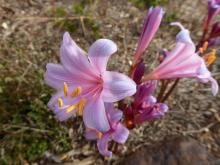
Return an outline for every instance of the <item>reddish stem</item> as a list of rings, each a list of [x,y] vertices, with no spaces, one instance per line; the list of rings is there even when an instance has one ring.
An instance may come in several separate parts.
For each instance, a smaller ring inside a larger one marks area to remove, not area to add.
[[[162,84],[160,89],[160,93],[158,94],[157,101],[160,102],[162,97],[163,97],[164,94],[166,90],[169,83],[169,80],[165,81],[167,80],[162,80]]]
[[[174,83],[165,95],[161,100],[161,102],[163,102],[167,100],[170,95],[177,85],[180,79],[178,79],[180,78],[176,79]]]

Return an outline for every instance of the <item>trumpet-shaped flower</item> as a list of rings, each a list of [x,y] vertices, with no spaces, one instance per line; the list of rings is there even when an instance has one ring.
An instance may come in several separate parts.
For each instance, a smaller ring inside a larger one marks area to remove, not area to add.
[[[161,7],[152,8],[154,7],[150,8],[148,13],[144,21],[144,23],[140,38],[139,39],[137,48],[135,52],[135,61],[137,62],[139,59],[141,55],[147,47],[157,31],[161,22],[164,12]]]
[[[110,126],[105,111],[104,102],[115,102],[120,100],[127,96],[133,95],[136,91],[136,84],[130,78],[123,74],[115,72],[106,71],[107,62],[109,58],[117,49],[116,44],[107,39],[99,39],[91,46],[88,52],[88,59],[85,52],[71,39],[70,35],[66,32],[63,37],[63,42],[60,51],[61,64],[47,64],[47,70],[45,76],[45,80],[47,84],[53,87],[58,91],[51,99],[48,104],[49,108],[55,113],[57,118],[61,121],[63,121],[77,114],[79,115],[83,115],[84,122],[87,127],[101,131],[106,131],[110,129]]]
[[[122,112],[118,110],[114,109],[112,102],[107,104],[105,104],[106,112],[110,127],[110,128],[108,131],[104,132],[100,132],[96,130],[92,129],[87,129],[85,136],[88,140],[97,140],[97,144],[99,152],[104,156],[106,156],[110,157],[112,154],[112,152],[108,150],[108,143],[111,139],[118,143],[123,144],[127,139],[129,134],[129,130],[120,123],[120,119],[122,118]]]
[[[206,66],[204,59],[198,55],[199,54],[195,52],[195,46],[190,37],[189,32],[188,30],[183,27],[180,23],[174,23],[171,25],[176,25],[180,27],[182,29],[180,33],[178,33],[177,38],[177,43],[173,50],[167,53],[167,56],[163,61],[155,70],[145,77],[145,80],[156,80],[163,79],[184,78],[196,78],[200,81],[205,83],[210,82],[211,82],[212,86],[212,91],[213,95],[216,95],[218,91],[218,85],[216,81],[212,77]]]

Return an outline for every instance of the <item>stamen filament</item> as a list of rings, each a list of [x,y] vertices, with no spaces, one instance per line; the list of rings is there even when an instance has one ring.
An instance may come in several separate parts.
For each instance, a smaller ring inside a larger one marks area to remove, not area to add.
[[[68,86],[66,82],[64,82],[63,87],[64,95],[67,96],[68,96]]]

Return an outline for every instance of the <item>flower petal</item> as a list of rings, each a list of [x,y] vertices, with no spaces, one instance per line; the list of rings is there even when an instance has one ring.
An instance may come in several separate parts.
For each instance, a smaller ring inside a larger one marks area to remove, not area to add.
[[[101,132],[105,132],[109,130],[110,128],[106,114],[103,100],[99,97],[100,98],[94,98],[90,100],[88,100],[85,106],[83,113],[83,119],[85,124],[88,128],[97,130]]]
[[[190,33],[188,29],[184,28],[182,24],[179,22],[172,22],[171,25],[174,26],[178,26],[181,30],[176,36],[177,43],[178,42],[182,42],[194,44],[190,36]]]
[[[107,62],[110,56],[117,51],[117,46],[113,41],[106,39],[100,39],[93,43],[88,52],[89,59],[92,65],[96,68],[99,73],[103,73],[106,70]]]
[[[54,95],[53,95],[48,104],[48,106],[53,112],[56,116],[56,118],[60,121],[64,121],[71,117],[75,115],[76,111],[76,109],[73,110],[69,112],[67,112],[67,108],[72,105],[77,103],[78,102],[80,98],[77,97],[73,98],[65,97],[63,93],[63,91],[60,91],[58,92]],[[62,104],[63,104],[61,108],[58,104],[58,100],[59,98],[62,99]]]
[[[45,80],[46,84],[47,84],[52,87],[56,89],[61,89],[63,88],[63,84],[64,82],[73,83],[71,74],[66,70],[64,69],[62,65],[49,63],[49,65],[48,63],[46,67],[47,71],[46,69]]]
[[[145,107],[145,109],[143,109],[142,113],[136,115],[134,120],[135,122],[135,123],[139,124],[145,121],[154,120],[152,119],[157,119],[165,115],[165,114],[168,110],[168,106],[165,104],[161,103],[157,103],[155,104],[148,106],[150,107]]]
[[[118,110],[115,109],[113,103],[105,103],[105,107],[107,115],[108,115],[109,121],[111,124],[111,125],[117,122],[121,119],[123,114],[122,111]]]
[[[200,57],[195,53],[195,49],[193,45],[188,43],[179,42],[176,46],[169,54],[159,66],[152,72],[148,75],[146,77],[147,80],[150,80],[155,79],[153,80],[162,79],[179,78],[184,77],[195,77],[197,73],[196,73],[201,64],[201,57]]]
[[[112,152],[108,150],[108,145],[109,139],[111,135],[111,133],[107,133],[103,134],[102,138],[98,140],[98,143],[97,144],[99,152],[104,156],[111,157],[112,156]]]
[[[143,103],[143,102],[146,98],[150,98],[148,97],[153,93],[157,86],[157,81],[155,80],[151,81],[147,81],[137,86],[137,91],[134,98],[135,99],[134,103],[136,104],[134,105],[139,105]]]
[[[136,85],[134,81],[125,75],[120,73],[106,71],[103,75],[103,79],[104,83],[103,86],[103,90],[102,95],[104,102],[115,102],[120,100],[128,96],[129,96],[133,95],[136,91]]]
[[[63,38],[63,42],[60,50],[60,54],[61,62],[66,69],[74,76],[75,80],[83,78],[91,79],[98,76],[95,75],[99,74],[95,72],[88,60],[84,51],[80,48],[77,45],[71,38],[68,32],[65,32]]]
[[[127,139],[129,134],[129,130],[120,123],[117,125],[117,127],[115,131],[112,135],[112,139],[117,142],[122,144],[126,142]]]
[[[204,60],[202,60],[202,63],[200,67],[197,71],[197,73],[198,73],[196,78],[200,81],[200,82],[205,83],[211,82],[212,89],[212,93],[214,96],[217,95],[218,91],[218,87],[219,89],[217,81],[212,77],[211,73],[207,68],[205,64]]]
[[[215,97],[217,95],[219,88],[218,84],[216,80],[214,78],[210,77],[209,80],[211,83],[212,89],[212,93]]]

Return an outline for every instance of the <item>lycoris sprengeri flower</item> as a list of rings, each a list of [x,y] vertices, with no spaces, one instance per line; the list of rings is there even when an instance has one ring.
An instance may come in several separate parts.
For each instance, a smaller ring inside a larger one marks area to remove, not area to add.
[[[200,57],[198,52],[196,52],[196,47],[192,41],[190,37],[189,31],[183,27],[180,23],[174,23],[171,25],[175,25],[180,26],[181,30],[177,35],[176,40],[177,38],[177,43],[175,47],[171,51],[167,53],[167,56],[163,61],[155,70],[145,77],[145,80],[152,80],[182,78],[196,78],[200,81],[204,83],[211,82],[212,86],[212,91],[213,95],[216,95],[218,91],[218,86],[217,82],[213,78],[207,68],[205,63],[210,64],[210,59],[208,56],[213,56],[213,54],[207,55],[207,61],[206,62],[204,58]]]
[[[111,40],[105,39],[99,39],[91,46],[88,52],[88,58],[84,51],[76,45],[76,44],[70,37],[69,33],[65,33],[63,37],[63,41],[60,52],[61,65],[59,64],[47,64],[47,69],[45,77],[46,83],[54,88],[58,91],[51,99],[48,105],[56,115],[59,120],[63,121],[73,116],[77,113],[83,115],[83,119],[86,126],[101,131],[106,131],[110,129],[110,126],[105,111],[104,102],[115,102],[132,95],[136,92],[136,85],[130,78],[123,74],[115,72],[106,71],[107,62],[110,56],[117,50],[117,46]]]

